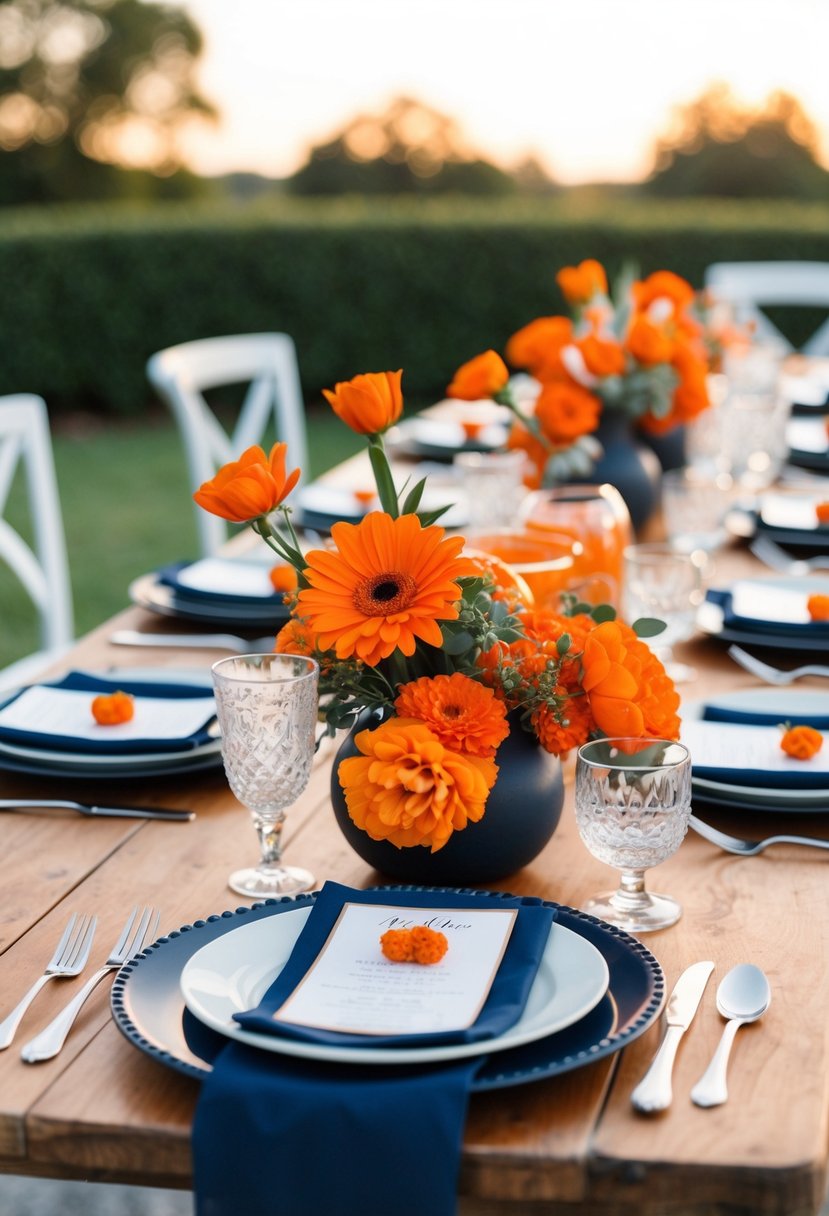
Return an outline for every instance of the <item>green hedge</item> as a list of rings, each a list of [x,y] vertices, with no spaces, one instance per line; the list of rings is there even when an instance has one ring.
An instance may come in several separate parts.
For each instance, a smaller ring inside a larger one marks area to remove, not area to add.
[[[136,413],[151,401],[143,368],[150,353],[183,340],[221,334],[285,329],[296,340],[306,398],[316,400],[322,387],[361,371],[403,367],[407,398],[423,402],[438,396],[457,364],[488,347],[502,348],[509,334],[533,317],[563,308],[552,277],[559,267],[592,255],[613,271],[634,258],[645,272],[665,266],[701,285],[706,266],[715,261],[784,259],[829,261],[829,206],[792,204],[672,203],[625,202],[591,205],[589,196],[564,196],[551,202],[281,203],[266,210],[210,209],[165,204],[149,210],[79,208],[0,212],[1,333],[0,392],[33,391],[44,395],[53,411],[81,408],[106,413]]]

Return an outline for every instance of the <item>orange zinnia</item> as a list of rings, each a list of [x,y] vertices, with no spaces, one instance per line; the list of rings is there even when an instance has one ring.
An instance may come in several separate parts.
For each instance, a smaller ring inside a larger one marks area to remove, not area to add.
[[[358,434],[377,434],[384,431],[399,419],[403,406],[401,386],[402,369],[395,372],[370,373],[360,374],[345,382],[337,382],[333,390],[323,390],[323,394],[339,418]]]
[[[321,650],[335,648],[338,659],[355,656],[372,667],[398,649],[406,656],[412,656],[418,639],[438,648],[443,644],[439,621],[457,619],[460,588],[456,580],[468,572],[468,563],[458,557],[464,543],[463,537],[444,538],[444,529],[436,526],[423,527],[416,515],[404,515],[397,519],[381,512],[371,512],[357,526],[338,521],[331,532],[337,551],[315,550],[307,555],[308,566],[304,573],[309,585],[298,596],[298,613],[317,636]]]
[[[300,470],[296,469],[286,476],[286,462],[287,444],[275,443],[267,457],[259,445],[248,448],[237,461],[230,462],[221,467],[212,479],[202,484],[193,496],[197,504],[207,511],[233,522],[248,522],[266,515],[283,502],[299,480]]]
[[[608,621],[597,626],[588,634],[584,644],[582,685],[588,696],[591,711],[598,728],[609,736],[677,738],[679,730],[678,708],[679,697],[663,666],[646,644],[638,638],[630,627],[618,621]]]
[[[535,415],[543,432],[553,445],[568,445],[578,438],[595,430],[598,424],[601,408],[600,399],[579,386],[562,382],[545,384],[536,402]]]
[[[399,848],[417,845],[429,847],[433,853],[445,845],[454,831],[463,830],[469,822],[478,822],[484,814],[486,800],[499,770],[492,759],[455,753],[445,746],[427,725],[414,719],[394,717],[374,729],[360,732],[354,741],[362,755],[341,760],[338,773],[351,820],[374,840],[387,840]]]
[[[504,704],[496,699],[492,690],[459,672],[449,675],[439,675],[433,678],[423,677],[401,686],[395,705],[399,716],[415,718],[427,724],[444,744],[454,750],[480,756],[492,757],[509,732]]]
[[[495,397],[507,384],[509,377],[508,369],[501,358],[495,351],[490,349],[462,365],[456,372],[446,391],[448,397],[472,401]]]
[[[813,727],[802,725],[786,729],[781,739],[780,746],[785,753],[792,758],[802,760],[809,760],[821,750],[823,742],[821,733]]]
[[[542,380],[564,373],[560,358],[560,351],[573,340],[573,325],[569,318],[557,316],[537,318],[512,335],[507,344],[505,353],[509,362],[516,367],[524,368]]]
[[[556,281],[568,303],[575,304],[587,304],[597,295],[606,295],[608,288],[606,273],[602,265],[594,259],[587,259],[575,267],[564,267],[556,274]]]

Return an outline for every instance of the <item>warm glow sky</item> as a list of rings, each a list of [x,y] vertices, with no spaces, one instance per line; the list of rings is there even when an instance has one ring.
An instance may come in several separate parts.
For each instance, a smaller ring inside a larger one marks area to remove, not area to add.
[[[560,182],[635,178],[648,170],[653,139],[663,129],[671,106],[695,98],[712,80],[728,80],[740,101],[757,103],[777,87],[797,95],[822,134],[822,160],[829,165],[829,0],[182,0],[205,35],[206,49],[200,73],[202,88],[223,113],[220,126],[200,132],[189,144],[189,163],[204,174],[247,169],[282,177],[301,165],[310,144],[330,137],[358,111],[379,112],[396,94],[408,94],[456,118],[471,146],[504,165],[534,153]]]

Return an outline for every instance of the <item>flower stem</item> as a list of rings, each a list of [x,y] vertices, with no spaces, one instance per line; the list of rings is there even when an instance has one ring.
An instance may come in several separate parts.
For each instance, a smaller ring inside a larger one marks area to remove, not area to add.
[[[398,518],[399,510],[397,494],[381,434],[370,435],[368,441],[368,451],[379,499],[383,510],[394,519]]]

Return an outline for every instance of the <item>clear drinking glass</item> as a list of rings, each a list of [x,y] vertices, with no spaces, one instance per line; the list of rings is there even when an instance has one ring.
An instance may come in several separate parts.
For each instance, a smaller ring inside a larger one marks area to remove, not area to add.
[[[513,525],[522,499],[526,492],[522,481],[527,458],[523,451],[511,450],[502,452],[458,452],[453,459],[453,465],[459,471],[468,507],[468,527],[473,530],[499,528]]]
[[[581,746],[577,754],[575,796],[577,826],[582,839],[593,856],[622,872],[618,890],[595,896],[584,905],[584,910],[633,933],[667,928],[681,917],[681,905],[672,897],[645,891],[645,871],[672,857],[684,839],[691,810],[691,764],[689,751],[681,744],[662,739],[604,738]]]
[[[665,623],[665,630],[647,642],[662,661],[669,676],[676,682],[685,682],[696,677],[694,669],[676,661],[673,654],[673,644],[687,640],[694,634],[697,611],[703,598],[702,572],[706,559],[701,550],[690,553],[676,552],[670,544],[655,543],[628,546],[624,552],[625,573],[624,582],[624,617],[632,622],[641,617],[657,618]]]
[[[664,473],[661,482],[661,501],[665,528],[672,547],[682,553],[691,553],[699,550],[710,554],[722,546],[727,538],[725,518],[732,499],[732,479],[729,473],[708,476],[694,469],[676,469]]]
[[[258,865],[233,872],[228,885],[238,893],[253,898],[292,894],[310,889],[315,881],[309,870],[281,864],[282,847],[281,838],[286,808],[295,802],[308,783],[315,749],[315,724],[317,720],[319,668],[313,659],[293,655],[268,653],[236,656],[218,661],[212,667],[217,713],[222,733],[222,756],[231,791],[250,810],[260,843],[261,859]]]

